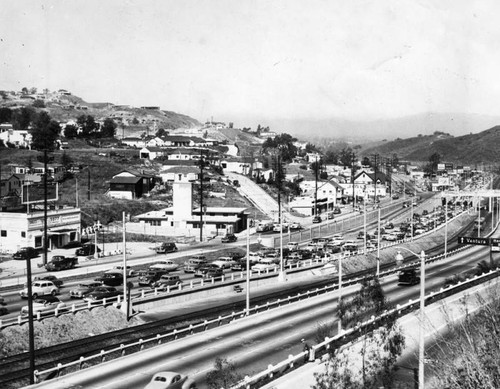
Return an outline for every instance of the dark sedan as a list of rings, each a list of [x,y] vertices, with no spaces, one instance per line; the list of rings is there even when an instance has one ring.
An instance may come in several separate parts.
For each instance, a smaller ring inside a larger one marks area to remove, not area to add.
[[[116,288],[107,286],[101,286],[96,288],[91,292],[87,294],[84,298],[85,301],[93,302],[100,301],[104,299],[111,300],[117,300],[119,295],[123,292],[118,291]]]
[[[95,281],[100,282],[104,285],[113,286],[117,286],[122,284],[123,282],[123,275],[122,273],[117,271],[115,272],[110,271],[105,273],[102,276],[95,278]]]
[[[23,247],[13,254],[13,259],[18,260],[23,260],[34,258],[38,256],[38,252],[35,248],[31,247]]]
[[[237,240],[237,236],[233,234],[228,234],[223,237],[222,236],[221,242],[223,243],[227,243],[236,242]]]

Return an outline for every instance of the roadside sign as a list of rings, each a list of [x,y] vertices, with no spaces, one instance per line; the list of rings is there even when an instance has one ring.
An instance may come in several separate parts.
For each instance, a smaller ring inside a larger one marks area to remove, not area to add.
[[[458,239],[458,243],[461,244],[479,245],[483,245],[486,246],[490,245],[490,240],[489,238],[471,237],[459,236]]]
[[[500,239],[496,238],[491,238],[491,251],[498,252],[500,252]]]

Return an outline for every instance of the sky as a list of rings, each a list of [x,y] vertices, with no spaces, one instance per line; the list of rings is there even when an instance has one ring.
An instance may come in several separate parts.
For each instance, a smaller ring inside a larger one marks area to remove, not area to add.
[[[249,126],[266,119],[325,119],[333,117],[356,120],[393,118],[425,112],[453,112],[497,115],[500,98],[499,70],[500,66],[500,25],[498,21],[500,2],[487,0],[230,0],[0,0],[0,90],[19,90],[24,87],[66,89],[88,102],[107,102],[137,106],[153,105],[201,120],[248,122]]]

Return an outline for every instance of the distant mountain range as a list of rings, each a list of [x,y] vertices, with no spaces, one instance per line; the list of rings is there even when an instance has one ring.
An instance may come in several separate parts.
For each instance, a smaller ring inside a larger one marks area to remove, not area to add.
[[[415,137],[419,135],[430,135],[437,131],[443,132],[455,136],[476,133],[500,124],[500,117],[474,114],[440,113],[425,113],[393,119],[375,120],[371,121],[365,120],[354,121],[335,118],[327,119],[295,119],[271,120],[264,124],[276,132],[286,132],[305,140],[309,140],[313,137],[337,139],[357,144],[373,141],[385,140],[389,141],[399,138]]]
[[[365,144],[360,151],[360,156],[366,156],[377,154],[386,157],[390,157],[396,154],[400,160],[418,161],[427,162],[430,156],[437,152],[441,157],[442,162],[446,162],[464,165],[476,165],[481,163],[488,164],[496,164],[500,163],[500,153],[497,151],[500,144],[500,126],[496,126],[484,131],[455,137],[449,134],[438,132],[432,135],[424,135],[403,139],[399,139],[392,141],[375,142],[371,144]]]

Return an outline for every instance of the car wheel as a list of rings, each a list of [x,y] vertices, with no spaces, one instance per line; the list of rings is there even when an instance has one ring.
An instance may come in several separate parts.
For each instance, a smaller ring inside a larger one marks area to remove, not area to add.
[[[33,293],[32,298],[35,299],[39,296],[38,295],[37,293]]]
[[[51,293],[52,296],[56,296],[57,292],[56,290],[52,290]]]

